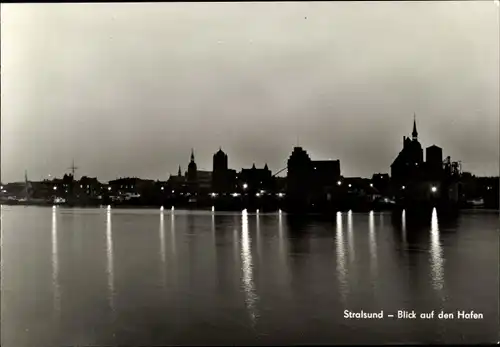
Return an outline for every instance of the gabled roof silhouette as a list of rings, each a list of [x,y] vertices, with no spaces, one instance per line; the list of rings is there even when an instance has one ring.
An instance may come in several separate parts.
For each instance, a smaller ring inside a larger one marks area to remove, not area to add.
[[[442,148],[434,144],[428,147],[426,148],[437,148],[442,149]]]

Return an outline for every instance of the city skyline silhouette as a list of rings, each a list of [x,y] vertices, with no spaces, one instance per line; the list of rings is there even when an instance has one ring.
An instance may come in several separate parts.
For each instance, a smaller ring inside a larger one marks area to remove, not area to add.
[[[61,175],[51,174],[39,178],[33,177],[29,181],[36,180],[49,180],[61,177],[70,173],[75,179],[79,179],[76,171],[81,168],[75,166],[75,159],[73,158],[70,166],[65,169]],[[280,177],[286,177],[286,159],[282,161],[282,167],[278,167],[270,169],[273,176]],[[188,174],[189,162],[187,161],[178,164],[177,175],[178,177],[181,173],[183,177]],[[354,177],[369,178],[376,174],[385,173],[390,173],[390,164],[387,169],[376,172],[367,173],[365,176],[353,176],[341,175],[347,177]],[[251,166],[249,165],[238,168],[234,168],[229,165],[227,152],[223,151],[223,146],[219,146],[217,153],[222,152],[226,157],[227,164],[228,168],[235,169],[239,171]],[[151,177],[139,177],[122,173],[115,177],[108,180],[101,180],[101,182],[109,181],[127,177],[134,177],[148,180]],[[417,118],[414,112],[413,119],[412,138],[417,139],[418,135],[416,128],[417,126]],[[175,176],[175,172],[167,172],[163,177],[155,179],[159,181],[167,181],[171,176]],[[195,156],[195,148],[191,147],[190,152],[190,161],[197,163]],[[197,169],[202,172],[211,172],[214,166],[206,167],[200,167],[197,165]],[[476,173],[467,171],[467,167],[463,171],[479,177],[496,177],[499,175],[487,175],[481,176]],[[430,145],[423,144],[423,148],[438,147],[442,152],[442,148],[436,145],[436,140]],[[322,158],[316,158],[316,160],[333,161],[339,161],[341,159],[329,157],[328,159]],[[88,172],[83,171],[80,177],[98,177]],[[298,140],[293,148],[303,148],[307,151],[308,149],[301,146]],[[410,136],[403,135],[403,144],[410,139]],[[24,173],[24,180],[28,181],[27,176],[28,172],[25,168]],[[460,164],[462,169],[462,160],[459,158],[455,158]],[[267,169],[269,165],[266,161],[263,166]],[[256,163],[254,160],[251,167],[255,167]],[[58,172],[57,168],[56,170],[51,170],[51,172]],[[448,155],[446,155],[440,159],[445,159]]]

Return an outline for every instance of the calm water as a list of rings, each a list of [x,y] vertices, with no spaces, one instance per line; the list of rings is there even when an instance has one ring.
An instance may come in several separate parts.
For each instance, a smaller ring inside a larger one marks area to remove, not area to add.
[[[97,345],[318,344],[432,342],[460,343],[497,342],[499,335],[498,285],[499,271],[499,213],[465,212],[456,220],[443,223],[434,214],[418,228],[404,219],[396,222],[389,213],[341,213],[331,221],[293,221],[284,214],[217,214],[187,211],[79,209],[2,206],[2,255],[1,346]],[[455,312],[459,309],[484,313],[484,320],[467,321],[461,320],[347,320],[342,316],[345,309],[395,313],[400,310]]]

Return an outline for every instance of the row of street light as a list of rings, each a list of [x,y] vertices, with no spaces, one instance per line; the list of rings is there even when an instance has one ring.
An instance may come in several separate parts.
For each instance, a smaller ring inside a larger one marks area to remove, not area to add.
[[[256,193],[256,197],[260,197],[265,194],[266,194],[266,192],[265,190],[261,190],[261,191]],[[285,196],[285,193],[280,192],[275,195],[281,198]],[[212,192],[214,193],[210,193],[210,196],[213,198],[217,197],[220,194]],[[236,197],[242,196],[240,195],[242,194],[234,192],[236,193],[232,193],[231,196]]]
[[[262,190],[260,192],[256,193],[257,198],[258,197],[266,193],[264,192],[266,191]],[[433,193],[437,192],[437,187],[432,185],[431,190]],[[243,185],[243,189],[247,189],[249,184],[245,183]],[[240,195],[239,193],[233,193],[231,196],[236,197]],[[217,193],[211,193],[212,198],[213,197],[217,197]],[[284,193],[278,193],[277,196],[282,197],[283,197]],[[342,181],[338,181],[336,185],[342,185]],[[407,188],[403,185],[400,189],[404,190]],[[57,186],[54,186],[53,189],[55,191],[57,190]],[[162,186],[160,189],[163,191],[166,188]],[[110,191],[113,189],[110,187],[108,187],[108,191]],[[348,184],[349,189],[353,185],[349,184]],[[370,183],[370,187],[373,187],[373,183]],[[172,194],[174,194],[176,190],[172,190]],[[4,189],[1,185],[0,190]],[[82,185],[80,185],[80,188],[82,188]],[[490,188],[492,187],[488,187],[488,191]]]

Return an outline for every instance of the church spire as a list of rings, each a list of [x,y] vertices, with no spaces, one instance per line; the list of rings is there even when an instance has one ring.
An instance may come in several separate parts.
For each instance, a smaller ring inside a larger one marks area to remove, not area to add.
[[[414,120],[413,127],[412,138],[413,140],[417,140],[418,136],[418,134],[416,124],[416,115],[414,112]]]
[[[194,150],[192,147],[191,156],[191,162],[194,162],[195,160],[194,154]]]
[[[178,173],[178,177],[181,177],[182,176],[181,171],[181,167],[179,164]]]

